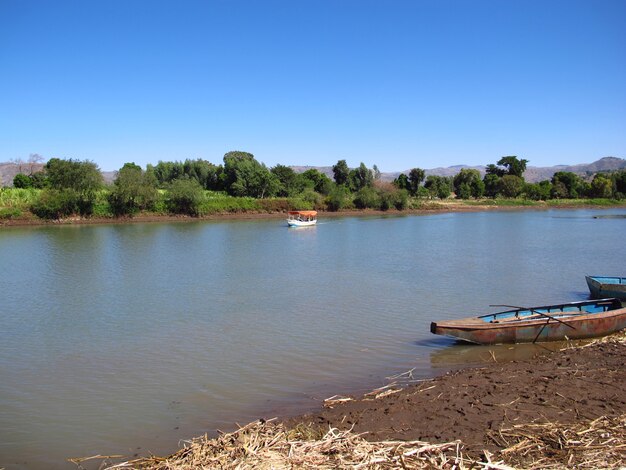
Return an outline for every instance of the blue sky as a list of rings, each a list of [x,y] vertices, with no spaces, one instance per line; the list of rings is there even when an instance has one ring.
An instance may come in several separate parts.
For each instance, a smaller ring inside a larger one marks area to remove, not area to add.
[[[0,162],[37,153],[45,157],[90,159],[104,170],[116,170],[129,160],[141,164],[200,157],[219,164],[227,150],[245,150],[270,167],[276,164],[326,166],[345,158],[350,166],[375,164],[383,171],[494,163],[503,155],[518,155],[534,167],[591,162],[605,156],[626,157],[626,1],[596,0],[585,1],[515,0],[506,1],[394,0],[176,1],[105,0],[56,1],[0,0]]]

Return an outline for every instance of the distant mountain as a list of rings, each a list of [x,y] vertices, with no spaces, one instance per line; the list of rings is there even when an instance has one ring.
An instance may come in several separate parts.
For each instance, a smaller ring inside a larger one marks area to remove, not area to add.
[[[0,187],[12,186],[14,177],[19,173],[23,173],[28,175],[43,170],[44,164],[40,163],[14,163],[0,163]]]
[[[611,157],[605,157],[590,164],[568,165],[560,165],[549,167],[535,167],[529,166],[523,176],[527,182],[533,183],[545,180],[550,180],[555,173],[561,171],[572,172],[584,177],[588,177],[598,172],[605,171],[613,171],[622,169],[626,169],[626,159]],[[483,176],[487,167],[483,165],[476,166],[458,165],[447,167],[440,167],[432,169],[425,169],[426,176],[431,175],[450,177],[456,175],[462,169],[477,169]],[[309,169],[316,169],[333,179],[332,167],[292,166],[291,168],[298,173],[304,172]],[[381,180],[386,181],[392,181],[398,177],[401,173],[408,175],[410,170],[406,170],[402,172],[395,172],[381,173]]]
[[[592,163],[575,165],[560,165],[549,167],[535,167],[529,166],[524,174],[525,181],[532,183],[551,179],[554,173],[561,171],[572,172],[577,174],[584,178],[590,177],[597,172],[612,171],[626,169],[626,159],[611,157],[604,157]],[[40,163],[0,163],[0,186],[12,186],[15,175],[19,173],[30,174],[41,170],[44,165]],[[463,168],[477,169],[484,176],[486,166],[455,165],[448,167],[441,167],[425,170],[425,175],[454,176]],[[298,174],[310,169],[315,169],[333,179],[332,166],[317,167],[311,166],[290,166]],[[393,172],[381,173],[381,180],[386,181],[393,181],[402,173],[408,174],[410,170],[400,172]],[[105,183],[111,183],[115,178],[117,172],[113,171],[102,172]]]
[[[45,164],[40,163],[14,163],[0,163],[0,187],[11,187],[13,184],[13,179],[18,173],[22,173],[28,175],[35,173],[42,170]],[[103,171],[102,173],[104,181],[108,184],[113,182],[116,177],[117,173],[116,171]]]
[[[596,173],[601,172],[612,171],[626,169],[626,159],[611,157],[605,157],[590,164],[568,165],[561,165],[550,167],[528,167],[524,175],[527,182],[537,182],[551,179],[554,173],[561,171],[575,173],[584,178],[589,177]]]

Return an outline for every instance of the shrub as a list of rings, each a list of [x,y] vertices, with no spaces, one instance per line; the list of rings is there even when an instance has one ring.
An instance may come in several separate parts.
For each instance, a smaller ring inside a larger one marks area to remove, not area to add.
[[[261,210],[268,212],[285,212],[290,210],[290,204],[288,198],[274,198],[270,199],[264,199],[258,200],[258,204]]]
[[[14,178],[13,180],[13,184],[14,188],[28,188],[32,187],[32,180],[26,175],[22,173],[18,173]]]
[[[355,206],[360,209],[372,208],[377,209],[381,207],[381,197],[376,190],[370,187],[364,187],[357,192],[355,196],[353,201]]]
[[[76,192],[68,189],[64,190],[50,189],[46,189],[41,191],[40,195],[38,200],[32,204],[31,211],[38,217],[46,219],[58,219],[78,212],[78,196]]]
[[[0,219],[6,220],[8,219],[17,218],[21,216],[22,215],[22,211],[20,209],[16,208],[0,208]]]
[[[344,208],[349,204],[347,199],[348,193],[348,189],[341,185],[336,185],[330,192],[326,199],[327,208],[331,211],[337,211]]]
[[[203,190],[199,183],[195,180],[181,178],[173,181],[169,188],[166,200],[168,209],[171,213],[185,214],[197,217],[200,213],[200,206],[204,196]]]

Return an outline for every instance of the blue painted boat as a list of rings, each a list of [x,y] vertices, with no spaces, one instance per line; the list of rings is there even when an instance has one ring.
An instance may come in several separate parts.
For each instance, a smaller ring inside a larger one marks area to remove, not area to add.
[[[626,277],[596,276],[586,276],[586,281],[590,291],[591,297],[594,298],[614,297],[622,300],[626,300]]]
[[[434,334],[450,336],[460,340],[478,344],[492,344],[554,341],[568,339],[580,339],[607,335],[626,328],[626,310],[617,298],[599,299],[528,308],[515,307],[511,310],[475,317],[431,323],[431,332]]]

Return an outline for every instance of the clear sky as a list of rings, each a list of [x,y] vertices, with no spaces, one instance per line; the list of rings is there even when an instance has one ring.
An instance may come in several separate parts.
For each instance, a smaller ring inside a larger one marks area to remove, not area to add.
[[[104,170],[116,170],[130,160],[143,166],[160,161],[202,158],[218,164],[228,150],[248,151],[265,164],[328,166],[344,158],[352,168],[362,162],[386,172],[464,164],[474,165],[493,163],[506,154],[528,159],[530,166],[587,163],[605,156],[626,157],[626,0],[458,0],[208,0],[198,1],[88,0],[66,1],[0,0],[0,162],[40,153],[46,160],[55,157],[93,160]]]

